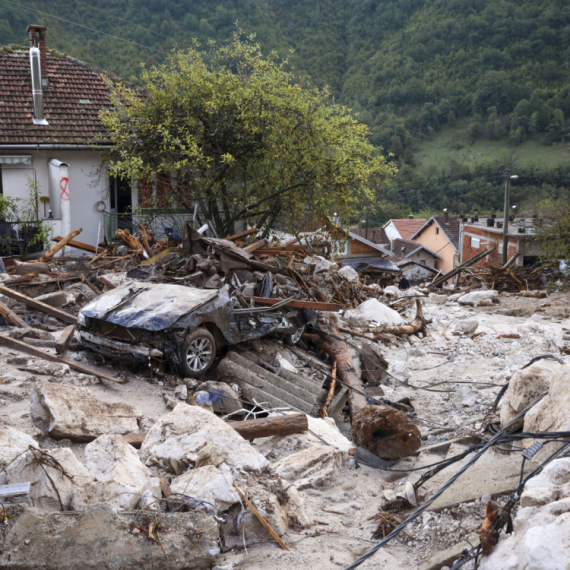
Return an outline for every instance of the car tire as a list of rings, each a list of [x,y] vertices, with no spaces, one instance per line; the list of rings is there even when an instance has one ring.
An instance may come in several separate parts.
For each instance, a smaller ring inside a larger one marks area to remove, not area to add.
[[[204,328],[198,328],[187,336],[180,346],[180,372],[185,377],[197,378],[208,370],[213,364],[216,354],[216,344],[213,336],[209,331]]]
[[[305,324],[297,329],[294,333],[288,334],[284,336],[284,341],[287,345],[294,346],[298,344],[302,337],[305,331]]]

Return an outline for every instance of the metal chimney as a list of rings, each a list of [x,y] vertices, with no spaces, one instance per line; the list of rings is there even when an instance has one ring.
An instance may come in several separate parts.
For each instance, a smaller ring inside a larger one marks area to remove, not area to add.
[[[30,47],[30,62],[32,87],[33,103],[34,107],[33,120],[34,124],[39,125],[48,125],[48,122],[45,118],[44,111],[42,82],[41,71],[40,50],[36,47]]]

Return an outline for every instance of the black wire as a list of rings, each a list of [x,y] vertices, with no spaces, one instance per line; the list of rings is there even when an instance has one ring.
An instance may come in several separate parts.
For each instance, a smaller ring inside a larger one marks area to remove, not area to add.
[[[491,447],[500,439],[515,422],[544,397],[544,395],[540,395],[511,420],[502,430],[484,445],[480,451],[455,474],[429,499],[391,532],[371,549],[346,568],[346,570],[354,570],[402,531],[407,526],[418,517],[440,496],[469,468]]]

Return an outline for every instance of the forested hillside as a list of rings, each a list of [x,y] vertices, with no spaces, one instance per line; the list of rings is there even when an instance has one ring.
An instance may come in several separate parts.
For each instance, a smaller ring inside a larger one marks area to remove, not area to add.
[[[27,0],[0,0],[0,44],[26,44],[26,24],[44,22],[48,27],[48,45],[127,78],[137,77],[141,63],[160,63],[169,49],[189,46],[195,37],[201,42],[227,39],[238,24],[246,33],[254,32],[265,50],[275,49],[281,56],[288,56],[296,73],[309,75],[316,85],[328,85],[335,100],[353,108],[359,119],[370,126],[372,143],[391,153],[403,172],[389,194],[390,201],[407,203],[415,209],[449,207],[455,210],[501,206],[494,195],[499,183],[499,170],[506,165],[524,167],[541,175],[531,177],[528,184],[560,186],[561,176],[552,176],[551,166],[562,166],[567,162],[565,142],[570,133],[570,4],[565,0],[312,0],[168,0]],[[432,178],[438,181],[440,191],[431,191]],[[547,166],[539,157],[550,152]],[[492,174],[483,180],[479,174],[491,170]]]

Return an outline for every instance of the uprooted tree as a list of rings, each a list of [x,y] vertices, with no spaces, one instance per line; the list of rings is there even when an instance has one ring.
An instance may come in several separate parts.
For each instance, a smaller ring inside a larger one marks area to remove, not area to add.
[[[142,90],[135,90],[125,85],[112,85],[112,110],[103,111],[100,118],[115,143],[109,161],[112,174],[144,181],[168,180],[168,200],[177,207],[192,208],[197,203],[203,216],[211,221],[220,235],[232,234],[235,222],[243,220],[268,232],[277,221],[291,228],[299,224],[300,218],[325,219],[335,212],[346,220],[357,204],[372,203],[377,190],[393,176],[393,169],[367,140],[368,129],[353,118],[349,109],[333,104],[327,91],[314,88],[295,78],[274,54],[264,57],[252,36],[244,40],[237,31],[232,41],[220,47],[210,44],[204,51],[198,46],[188,51],[173,53],[163,66],[142,70]]]

